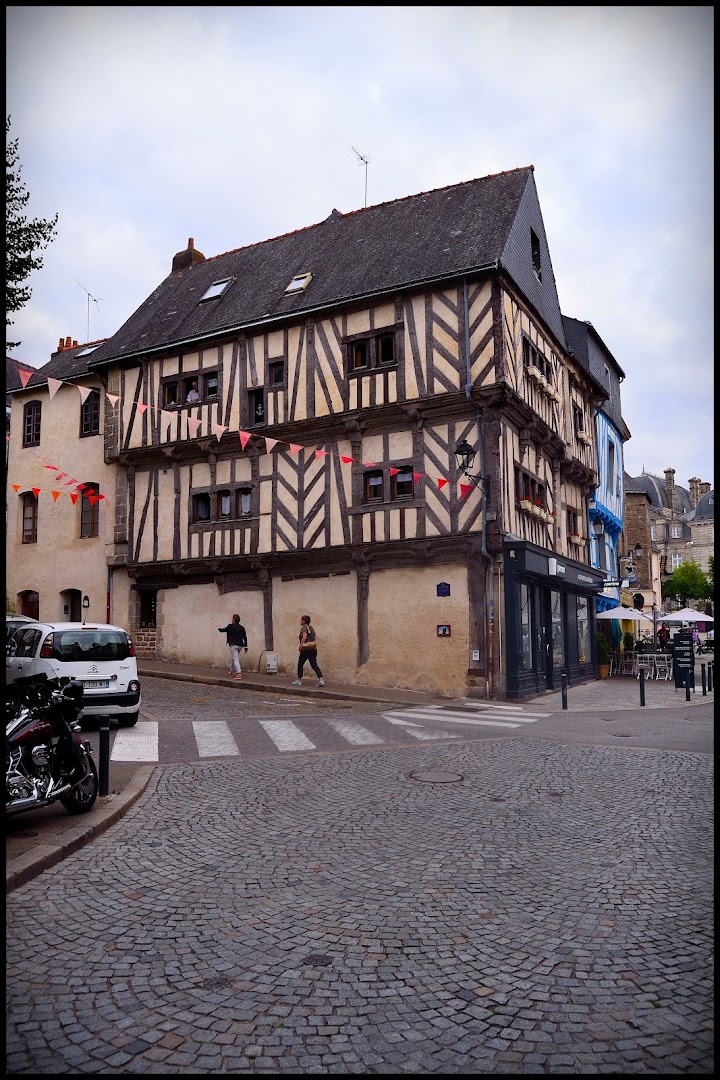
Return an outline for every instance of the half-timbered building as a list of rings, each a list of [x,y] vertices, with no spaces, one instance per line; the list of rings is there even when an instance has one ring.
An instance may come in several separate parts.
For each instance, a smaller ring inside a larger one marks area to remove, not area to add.
[[[112,595],[156,659],[224,665],[225,645],[216,628],[237,611],[249,632],[251,668],[274,652],[281,674],[295,669],[299,615],[309,612],[318,633],[325,677],[459,695],[519,697],[557,686],[561,670],[574,679],[593,677],[594,599],[603,576],[588,565],[588,499],[598,480],[592,413],[605,391],[568,349],[532,166],[342,214],[335,210],[317,225],[207,259],[189,243],[174,259],[167,277],[112,338],[99,347],[89,362],[116,406],[104,408],[105,459],[115,466],[114,533],[108,562],[114,581]]]

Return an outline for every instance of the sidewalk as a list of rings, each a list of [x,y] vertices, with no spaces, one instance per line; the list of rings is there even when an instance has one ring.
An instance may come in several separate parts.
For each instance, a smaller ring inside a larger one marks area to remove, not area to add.
[[[72,819],[59,804],[18,816],[6,824],[6,893],[32,879],[105,831],[119,819],[143,793],[154,771],[154,765],[115,763],[112,770],[112,789],[107,797],[99,798],[90,814]],[[244,671],[241,684],[210,666],[177,664],[141,659],[138,663],[139,677],[161,678],[231,687],[242,686],[247,690],[330,699],[377,702],[406,707],[445,704],[458,700],[410,690],[345,684],[328,680],[324,688],[316,688],[314,679],[308,679],[302,687],[291,686],[291,676]],[[569,687],[567,693],[567,718],[571,721],[573,715],[606,710],[616,713],[640,708],[640,683],[635,677],[616,676],[612,678]],[[696,690],[687,702],[684,688],[676,690],[673,682],[650,681],[645,684],[645,709],[670,709],[712,703],[715,693],[702,694],[700,665],[698,661],[695,671]],[[499,707],[513,705],[532,709],[541,706],[544,713],[560,713],[563,708],[561,691],[555,691],[516,703],[498,703]]]

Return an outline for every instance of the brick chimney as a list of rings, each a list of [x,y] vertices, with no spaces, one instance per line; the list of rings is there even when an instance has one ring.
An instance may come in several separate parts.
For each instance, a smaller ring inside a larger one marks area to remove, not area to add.
[[[189,268],[194,265],[205,261],[205,257],[202,253],[195,249],[193,238],[189,238],[187,248],[183,251],[177,253],[174,257],[172,263],[172,272],[175,273]]]
[[[78,348],[78,342],[69,336],[65,338],[60,337],[59,342],[58,351],[63,351],[74,348]]]
[[[664,470],[665,480],[665,491],[667,503],[667,507],[672,511],[675,509],[674,502],[674,479],[675,471],[672,467]]]
[[[688,483],[691,507],[694,509],[698,504],[700,497],[700,478],[694,477],[689,479]]]

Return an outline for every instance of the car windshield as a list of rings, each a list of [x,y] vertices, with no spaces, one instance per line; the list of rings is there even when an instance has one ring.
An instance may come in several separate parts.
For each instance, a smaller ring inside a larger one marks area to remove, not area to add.
[[[108,660],[125,660],[129,654],[128,637],[120,631],[80,630],[54,631],[52,655],[55,659],[66,662]]]

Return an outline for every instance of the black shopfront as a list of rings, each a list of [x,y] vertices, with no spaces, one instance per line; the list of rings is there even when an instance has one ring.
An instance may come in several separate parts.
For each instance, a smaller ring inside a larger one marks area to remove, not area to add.
[[[512,700],[560,689],[562,672],[568,675],[568,685],[595,678],[595,655],[596,611],[595,598],[601,589],[605,576],[602,572],[571,559],[563,558],[528,542],[506,540],[504,553],[505,637],[506,697]]]

